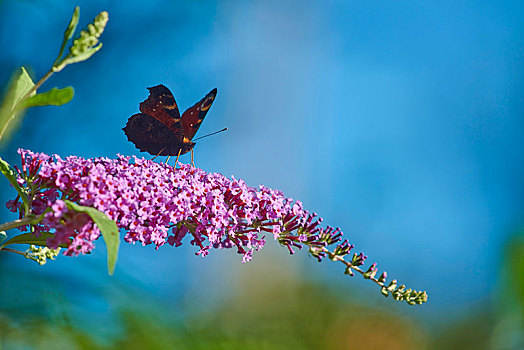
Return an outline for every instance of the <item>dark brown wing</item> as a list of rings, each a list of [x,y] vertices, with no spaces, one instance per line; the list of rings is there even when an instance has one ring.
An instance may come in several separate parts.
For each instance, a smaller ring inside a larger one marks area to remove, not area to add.
[[[127,136],[129,141],[133,142],[140,151],[145,151],[153,155],[160,155],[164,156],[171,155],[185,154],[194,147],[194,143],[184,137],[180,115],[175,99],[169,89],[163,85],[159,85],[148,89],[150,93],[147,99],[140,104],[140,113],[131,116],[123,129]]]
[[[182,115],[181,120],[183,130],[183,134],[187,140],[191,140],[196,133],[215,98],[217,93],[217,89],[215,88],[206,95],[203,99],[198,102],[193,106],[187,109]]]
[[[129,140],[141,151],[145,151],[153,155],[170,156],[175,156],[179,154],[184,154],[191,150],[195,144],[190,141],[186,141],[181,132],[175,133],[169,129],[161,122],[157,119],[149,115],[143,113],[139,113],[130,117],[126,125],[123,129]]]
[[[174,97],[168,88],[163,85],[158,85],[147,89],[150,93],[147,99],[140,103],[140,111],[145,114],[149,115],[160,121],[170,129],[176,132],[180,125],[180,113]]]

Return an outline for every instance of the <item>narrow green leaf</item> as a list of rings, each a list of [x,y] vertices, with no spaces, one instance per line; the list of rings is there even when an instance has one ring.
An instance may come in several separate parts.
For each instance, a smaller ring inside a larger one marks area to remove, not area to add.
[[[39,93],[33,96],[22,102],[19,108],[27,108],[37,106],[53,105],[57,106],[62,105],[68,103],[72,99],[74,95],[74,91],[73,87],[69,86],[61,89],[56,88],[56,87],[44,93]]]
[[[1,246],[3,242],[7,239],[7,235],[5,231],[0,231],[0,246]]]
[[[18,109],[17,105],[20,101],[30,90],[35,85],[23,66],[21,69],[16,71],[13,76],[0,106],[0,142],[6,142],[8,138],[20,123],[23,115],[23,110]]]
[[[72,37],[73,36],[79,21],[79,8],[77,5],[75,8],[69,24],[64,33],[63,41],[62,41],[58,56],[53,65],[56,65],[62,56],[64,50],[67,43]]]
[[[46,242],[47,238],[55,236],[54,234],[47,232],[42,232],[37,238],[33,233],[29,232],[28,233],[24,233],[20,235],[13,237],[4,243],[2,246],[5,246],[13,244],[30,244],[38,246],[46,247],[47,246]],[[67,249],[67,244],[63,244],[59,246]]]
[[[66,200],[66,203],[69,209],[79,212],[87,213],[93,220],[101,232],[105,242],[107,250],[108,267],[108,271],[111,276],[113,274],[117,259],[119,245],[120,241],[118,228],[115,222],[107,217],[104,213],[92,207],[82,206],[70,201]]]
[[[29,209],[29,201],[27,195],[23,189],[20,186],[17,181],[17,174],[15,170],[10,166],[10,164],[5,161],[1,158],[0,159],[0,170],[8,180],[18,193],[23,202],[27,209],[28,207]]]
[[[76,6],[69,24],[64,33],[64,38],[66,41],[72,38],[73,36],[79,21],[79,6]]]

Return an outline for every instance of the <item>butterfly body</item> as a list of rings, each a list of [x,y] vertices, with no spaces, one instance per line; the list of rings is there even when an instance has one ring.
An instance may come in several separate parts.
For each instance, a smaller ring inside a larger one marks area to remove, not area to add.
[[[140,103],[139,109],[141,113],[132,115],[123,129],[128,138],[140,151],[144,151],[153,155],[170,156],[175,156],[184,154],[192,150],[195,145],[191,140],[196,133],[215,98],[217,93],[217,89],[213,89],[202,99],[193,106],[187,109],[181,116],[175,100],[168,88],[162,85],[149,88],[150,94],[146,100]]]

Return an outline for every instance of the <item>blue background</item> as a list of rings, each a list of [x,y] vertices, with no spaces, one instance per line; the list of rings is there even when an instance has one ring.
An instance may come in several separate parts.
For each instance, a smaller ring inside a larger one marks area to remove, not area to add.
[[[2,157],[18,165],[17,147],[43,152],[90,157],[140,154],[120,130],[148,94],[146,87],[163,84],[171,89],[182,111],[217,86],[217,97],[197,136],[228,127],[230,131],[198,142],[195,151],[196,166],[243,179],[252,186],[263,184],[283,191],[323,217],[327,225],[340,226],[353,243],[390,275],[411,288],[427,290],[431,302],[408,312],[413,316],[442,321],[468,312],[489,300],[495,293],[503,245],[521,224],[524,204],[523,87],[524,24],[522,2],[476,1],[278,1],[122,1],[0,1],[0,83],[5,87],[14,69],[24,64],[38,81],[54,61],[64,29],[75,5],[81,8],[80,30],[102,10],[109,11],[109,23],[101,39],[104,47],[88,61],[69,66],[46,82],[41,91],[73,84],[76,96],[67,106],[33,108],[26,116],[22,126],[8,147],[1,149]],[[42,268],[15,255],[2,259],[31,278],[38,274],[53,278],[79,309],[97,318],[110,308],[99,295],[99,288],[110,288],[117,281],[132,285],[162,300],[175,304],[190,292],[204,305],[216,302],[241,286],[235,276],[245,274],[256,280],[257,265],[269,264],[316,281],[364,295],[363,303],[384,305],[377,288],[359,278],[345,279],[342,267],[327,261],[318,265],[303,252],[292,257],[270,240],[264,250],[255,254],[253,262],[243,266],[234,251],[215,251],[205,260],[192,254],[197,250],[187,242],[178,249],[122,245],[115,277],[106,277],[104,243],[99,242],[93,255],[76,258],[60,257]],[[15,196],[5,180],[0,180],[2,203]],[[4,221],[11,218],[5,209],[0,215]]]

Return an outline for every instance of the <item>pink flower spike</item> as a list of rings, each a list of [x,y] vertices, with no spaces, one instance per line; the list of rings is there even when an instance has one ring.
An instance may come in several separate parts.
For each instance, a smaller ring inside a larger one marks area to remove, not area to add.
[[[124,241],[135,244],[154,245],[157,249],[166,244],[178,247],[188,235],[189,243],[197,248],[196,255],[206,257],[212,249],[228,249],[235,248],[245,264],[252,260],[254,251],[260,251],[265,244],[265,235],[271,235],[292,254],[303,247],[307,247],[310,254],[319,261],[326,257],[331,260],[344,262],[348,276],[357,271],[383,287],[386,277],[385,272],[376,279],[377,269],[374,263],[367,272],[360,268],[368,257],[362,253],[349,255],[353,247],[338,228],[321,227],[322,219],[304,209],[302,203],[284,196],[282,192],[262,186],[255,188],[247,186],[243,180],[226,177],[218,173],[209,173],[186,164],[179,163],[180,168],[176,169],[169,165],[141,158],[119,156],[115,159],[103,158],[86,159],[74,156],[63,159],[56,155],[52,156],[19,149],[24,171],[19,173],[18,181],[29,194],[32,215],[45,213],[39,223],[33,225],[35,234],[52,233],[46,242],[49,247],[67,246],[64,255],[76,255],[89,253],[94,247],[94,241],[100,237],[100,230],[88,215],[67,209],[66,200],[96,209],[106,214],[125,234]],[[7,202],[9,210],[18,211],[22,219],[25,214],[18,198]],[[418,303],[428,296],[419,293],[415,296],[406,295],[410,302]]]

